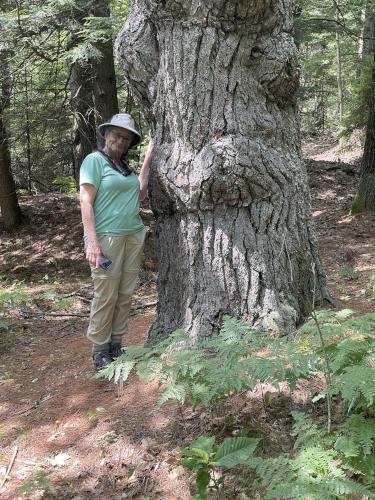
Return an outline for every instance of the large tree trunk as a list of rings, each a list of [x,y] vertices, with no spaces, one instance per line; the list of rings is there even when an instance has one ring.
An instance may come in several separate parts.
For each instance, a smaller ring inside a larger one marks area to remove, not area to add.
[[[101,58],[93,64],[95,73],[94,84],[94,98],[96,113],[96,121],[98,125],[108,120],[110,117],[119,112],[117,93],[116,79],[114,63],[113,48],[113,43],[111,37],[105,40],[97,42],[96,47],[101,52]],[[108,0],[102,0],[95,3],[93,14],[94,17],[109,18],[110,13]]]
[[[93,94],[93,69],[90,61],[76,61],[71,64],[70,71],[70,77],[71,107],[73,115],[72,137],[73,143],[74,169],[74,175],[77,180],[79,169],[83,160],[87,155],[92,152],[96,142],[96,135],[95,108]]]
[[[108,40],[100,39],[94,44],[100,54],[100,58],[91,58],[88,54],[84,57],[71,63],[70,73],[71,106],[73,114],[73,128],[72,132],[73,140],[74,175],[77,179],[80,166],[85,156],[91,152],[96,144],[96,127],[118,112],[118,105],[112,41],[109,37]],[[103,18],[103,29],[109,31],[104,19],[109,17],[109,11],[108,0],[101,0],[93,3],[87,13],[87,2],[83,1],[78,2],[73,12],[74,16],[73,22],[75,26],[70,35],[69,47],[73,47],[83,42],[82,31],[85,27],[87,17]]]
[[[155,341],[179,327],[186,327],[193,336],[210,335],[219,329],[223,314],[241,317],[256,327],[284,334],[293,334],[295,327],[316,303],[328,295],[313,229],[306,171],[301,156],[295,97],[298,86],[299,69],[296,51],[292,36],[292,21],[289,2],[282,0],[210,0],[177,2],[173,0],[133,0],[131,12],[117,42],[118,54],[131,90],[151,125],[156,147],[150,183],[152,206],[157,218],[156,245],[159,297],[156,320],[149,333],[150,341]]]
[[[7,133],[4,120],[4,111],[9,104],[10,90],[10,81],[8,73],[7,58],[6,53],[0,50],[0,206],[4,229],[9,230],[15,229],[21,222],[21,211],[18,202],[15,185],[11,169],[11,162],[8,139]]]
[[[19,207],[14,181],[11,170],[11,166],[7,135],[2,114],[0,109],[0,206],[4,229],[11,230],[19,226],[21,222],[21,211]]]
[[[374,57],[372,75],[372,88],[370,105],[369,110],[369,115],[367,124],[363,158],[362,159],[360,180],[356,196],[351,210],[352,214],[371,211],[371,212],[375,211],[375,50],[373,57]]]
[[[337,92],[337,101],[338,105],[337,110],[337,114],[339,122],[339,130],[341,131],[342,127],[343,111],[343,95],[342,72],[341,49],[341,43],[339,29],[337,23],[335,35],[336,45],[336,70]],[[334,6],[336,13],[336,20],[338,24],[340,20],[340,7],[338,3],[338,0],[334,0]]]

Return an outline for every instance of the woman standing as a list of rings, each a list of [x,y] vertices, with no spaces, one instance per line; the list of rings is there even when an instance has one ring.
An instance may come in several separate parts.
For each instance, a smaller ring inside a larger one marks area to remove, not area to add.
[[[100,125],[98,129],[105,141],[103,149],[88,155],[82,164],[80,174],[80,200],[85,242],[86,257],[90,264],[94,287],[94,296],[91,306],[90,320],[87,335],[93,346],[92,350],[94,367],[100,370],[121,354],[122,336],[126,333],[131,299],[138,277],[145,235],[145,229],[140,216],[139,200],[144,199],[147,193],[148,178],[153,146],[151,141],[138,178],[128,166],[125,157],[128,150],[140,143],[141,137],[133,118],[127,114],[118,114],[113,116],[109,122]]]

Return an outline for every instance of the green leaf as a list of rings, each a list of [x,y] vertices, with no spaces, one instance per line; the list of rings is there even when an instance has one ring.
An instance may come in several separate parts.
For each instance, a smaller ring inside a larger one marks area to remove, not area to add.
[[[1,320],[0,321],[0,331],[8,331],[9,329],[9,325],[5,322]]]
[[[355,313],[355,311],[350,309],[345,309],[338,311],[335,315],[336,319],[340,320],[344,320],[351,316]]]
[[[47,291],[43,293],[39,296],[41,299],[48,300],[54,300],[56,298],[57,294],[55,291],[51,290],[47,290]]]
[[[172,385],[167,388],[167,389],[163,391],[158,401],[158,408],[159,408],[169,400],[176,400],[182,404],[184,404],[185,398],[185,387],[182,385]]]
[[[124,381],[125,382],[128,378],[135,364],[135,361],[131,360],[129,361],[124,361],[120,363],[122,364],[117,364],[115,367],[114,382],[117,383],[120,379]],[[118,360],[120,359],[122,358],[118,358]]]
[[[207,488],[209,484],[211,478],[209,472],[205,469],[200,469],[197,474],[196,480],[196,484],[197,484],[200,497],[202,500],[207,498],[206,493]]]
[[[228,438],[221,444],[216,453],[214,459],[221,467],[233,467],[237,465],[244,464],[257,447],[259,440],[260,439],[244,437],[237,437],[233,438]]]
[[[335,443],[334,447],[337,451],[341,451],[347,457],[355,457],[359,455],[359,447],[357,443],[356,443],[352,440],[347,438],[347,436],[340,436]]]
[[[201,436],[190,445],[191,448],[199,448],[207,452],[207,453],[211,453],[213,449],[213,446],[215,442],[215,437],[213,436]]]
[[[209,454],[204,450],[203,450],[200,448],[191,447],[190,450],[191,455],[196,458],[198,458],[201,462],[206,463],[210,462],[209,461]]]

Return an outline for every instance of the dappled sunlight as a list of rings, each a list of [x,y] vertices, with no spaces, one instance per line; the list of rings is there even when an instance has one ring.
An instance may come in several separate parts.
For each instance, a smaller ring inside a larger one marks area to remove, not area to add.
[[[83,258],[79,214],[70,194],[61,196],[61,207],[68,202],[69,224],[59,212],[52,216],[52,224],[39,225],[40,237],[28,233],[32,225],[19,238],[10,237],[2,240],[0,263],[9,267],[14,290],[20,294],[7,320],[18,340],[0,360],[0,444],[5,465],[18,446],[18,454],[6,492],[8,499],[17,497],[16,488],[32,477],[37,465],[41,465],[60,495],[93,498],[107,491],[143,497],[155,492],[161,498],[191,498],[187,476],[178,464],[178,450],[200,435],[206,435],[220,428],[221,438],[246,426],[253,434],[267,436],[267,453],[276,456],[281,453],[289,453],[293,446],[290,411],[295,410],[304,411],[314,395],[320,393],[324,387],[324,379],[320,376],[308,381],[300,381],[293,391],[283,382],[279,388],[260,383],[251,391],[233,396],[214,410],[194,410],[187,404],[180,410],[176,402],[169,402],[159,410],[156,406],[161,390],[157,382],[142,384],[136,374],[132,373],[120,394],[119,385],[94,377],[89,344],[85,338],[92,289],[87,265]],[[374,235],[374,217],[370,215],[349,217],[350,199],[345,193],[353,191],[355,180],[341,176],[340,181],[332,184],[336,176],[321,175],[315,170],[313,193],[322,193],[322,198],[313,196],[313,211],[322,254],[328,273],[329,285],[336,300],[342,298],[344,306],[363,311],[372,310],[374,303],[369,277],[375,266],[373,261]],[[152,309],[131,318],[124,344],[142,346],[153,319]],[[155,302],[154,287],[147,278],[136,296],[136,302]],[[326,421],[326,407],[324,399],[314,405],[324,425]],[[2,280],[0,293],[9,291],[9,281]],[[43,221],[43,208],[29,208]],[[353,271],[346,280],[340,272],[346,266]]]
[[[319,217],[325,214],[326,212],[326,210],[316,210],[318,211],[314,211],[312,215],[313,215],[314,219],[316,217]]]

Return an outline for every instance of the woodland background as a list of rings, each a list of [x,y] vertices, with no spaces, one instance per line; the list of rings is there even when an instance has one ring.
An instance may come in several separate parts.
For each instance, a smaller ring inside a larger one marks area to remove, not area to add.
[[[127,90],[127,85],[113,59],[113,40],[123,23],[129,9],[129,1],[86,1],[60,0],[47,2],[29,1],[3,1],[0,12],[1,53],[0,78],[2,95],[0,110],[2,134],[8,143],[13,176],[18,194],[74,190],[81,161],[95,144],[95,127],[119,110],[133,113],[139,122],[147,143],[147,126]],[[302,137],[327,135],[344,143],[350,141],[364,143],[364,131],[371,102],[373,55],[373,26],[374,6],[371,0],[338,1],[301,0],[293,3],[295,26],[295,41],[300,51],[301,69],[299,103]],[[1,163],[0,176],[5,179],[7,167],[5,157]],[[143,149],[133,155],[134,163],[138,166]],[[9,190],[0,199],[4,210]],[[10,226],[17,221],[3,220],[4,224]]]

